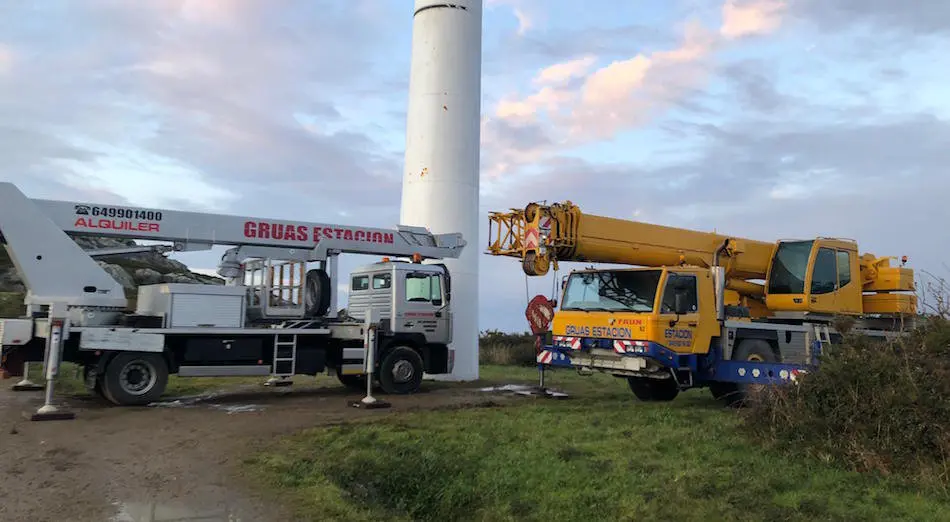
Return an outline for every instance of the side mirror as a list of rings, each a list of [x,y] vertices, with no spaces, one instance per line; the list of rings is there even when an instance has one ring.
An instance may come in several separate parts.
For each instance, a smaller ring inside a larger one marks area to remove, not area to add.
[[[674,313],[677,315],[683,315],[689,313],[689,310],[687,298],[685,291],[677,290],[674,295]]]

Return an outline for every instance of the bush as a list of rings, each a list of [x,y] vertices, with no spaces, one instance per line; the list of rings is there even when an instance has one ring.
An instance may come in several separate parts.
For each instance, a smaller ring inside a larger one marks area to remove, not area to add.
[[[18,318],[24,316],[26,312],[26,308],[24,302],[25,294],[20,292],[0,292],[0,318]]]
[[[800,453],[841,463],[853,470],[908,474],[945,484],[950,483],[950,330],[950,321],[945,314],[922,319],[922,324],[902,337],[890,342],[874,342],[865,337],[849,334],[823,358],[819,370],[804,376],[797,386],[769,387],[754,395],[744,416],[744,425],[754,435]]]
[[[535,337],[528,332],[515,334],[502,332],[495,330],[489,330],[481,333],[479,342],[480,364],[531,366],[536,365],[536,358]]]

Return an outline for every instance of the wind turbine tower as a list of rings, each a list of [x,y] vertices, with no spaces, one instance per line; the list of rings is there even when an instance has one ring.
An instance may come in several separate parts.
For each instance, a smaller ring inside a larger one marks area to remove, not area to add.
[[[473,380],[478,378],[478,348],[479,182],[482,21],[482,0],[416,0],[413,18],[411,64],[407,118],[407,129],[400,222],[406,225],[427,227],[434,233],[461,232],[467,244],[459,258],[444,261],[451,274],[452,296],[454,369],[451,375],[432,377],[447,380]]]

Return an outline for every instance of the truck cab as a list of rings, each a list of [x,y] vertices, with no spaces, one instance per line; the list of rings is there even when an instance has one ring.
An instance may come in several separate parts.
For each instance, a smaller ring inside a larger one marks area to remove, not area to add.
[[[347,314],[355,319],[363,320],[369,307],[376,309],[382,322],[383,330],[389,335],[401,337],[413,337],[424,338],[427,344],[448,345],[452,339],[452,313],[449,305],[450,297],[450,275],[443,264],[427,264],[384,260],[378,263],[361,267],[353,271],[350,278]]]
[[[719,333],[712,277],[707,269],[696,267],[683,267],[606,269],[574,271],[565,280],[559,308],[553,319],[552,330],[556,345],[578,349],[589,348],[605,350],[602,355],[617,352],[620,346],[638,343],[655,343],[673,352],[684,354],[707,352],[712,338]]]

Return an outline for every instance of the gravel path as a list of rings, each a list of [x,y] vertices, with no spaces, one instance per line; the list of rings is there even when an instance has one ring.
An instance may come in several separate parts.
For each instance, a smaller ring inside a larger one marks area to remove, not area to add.
[[[24,418],[42,404],[42,392],[12,392],[13,379],[0,382],[0,521],[153,522],[167,520],[212,522],[216,520],[274,522],[290,520],[275,501],[256,495],[237,471],[242,457],[277,436],[301,429],[370,416],[396,415],[407,410],[458,407],[499,400],[499,395],[477,392],[477,388],[430,385],[423,392],[409,396],[386,397],[393,403],[390,410],[362,410],[349,407],[346,402],[361,396],[337,386],[295,385],[293,390],[286,388],[244,387],[197,400],[167,400],[163,405],[140,408],[122,408],[104,405],[89,397],[60,398],[78,415],[75,420],[34,422]]]

